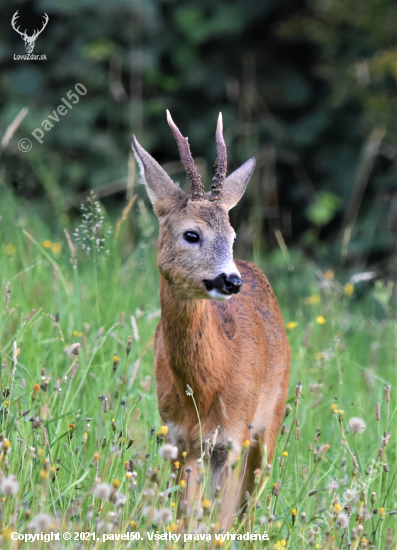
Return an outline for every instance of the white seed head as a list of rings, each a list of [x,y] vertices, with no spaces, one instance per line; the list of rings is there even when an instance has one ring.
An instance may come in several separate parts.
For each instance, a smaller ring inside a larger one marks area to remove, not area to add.
[[[53,518],[47,514],[43,513],[40,513],[27,526],[29,531],[37,532],[48,531],[53,522]]]
[[[336,525],[342,530],[347,528],[349,524],[349,519],[348,515],[342,512],[342,513],[339,514],[337,518]]]
[[[159,451],[161,457],[165,460],[170,460],[168,459],[174,460],[176,459],[178,455],[178,451],[177,447],[175,447],[169,444],[165,444],[167,445],[162,446]]]
[[[95,496],[100,499],[108,501],[113,492],[112,486],[106,483],[99,483],[94,487],[93,491]]]
[[[70,346],[64,348],[64,352],[69,356],[72,357],[79,354],[80,343],[75,343]]]
[[[358,417],[353,417],[349,419],[348,423],[350,428],[353,433],[354,434],[358,433],[362,433],[366,428],[366,424],[364,420]]]
[[[5,478],[1,481],[0,488],[0,492],[5,495],[8,496],[14,496],[17,494],[20,485],[15,476],[12,475],[6,478]]]

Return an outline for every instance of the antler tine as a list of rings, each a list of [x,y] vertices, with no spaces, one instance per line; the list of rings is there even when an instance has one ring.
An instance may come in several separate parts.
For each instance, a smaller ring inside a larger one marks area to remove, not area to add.
[[[227,167],[227,154],[226,147],[223,136],[223,126],[222,113],[219,113],[219,115],[216,132],[217,157],[215,173],[211,187],[211,194],[208,200],[218,203],[223,203],[222,193],[223,185],[226,177]]]
[[[42,27],[40,30],[36,30],[33,34],[31,38],[37,38],[45,28],[48,23],[49,19],[48,15],[45,12],[44,15],[44,22]]]
[[[204,189],[199,172],[195,164],[189,147],[188,138],[183,137],[178,128],[173,121],[170,113],[167,109],[167,120],[170,127],[176,140],[178,147],[181,159],[191,186],[192,192],[192,200],[201,200],[204,195]]]
[[[17,28],[16,26],[17,20],[19,16],[18,11],[18,9],[13,16],[12,19],[11,24],[14,30],[22,36],[23,36],[26,34],[26,30],[23,34],[19,29],[19,25]]]

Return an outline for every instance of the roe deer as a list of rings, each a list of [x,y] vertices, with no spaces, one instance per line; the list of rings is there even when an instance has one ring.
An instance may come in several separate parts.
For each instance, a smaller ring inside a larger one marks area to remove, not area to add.
[[[155,332],[155,368],[159,412],[164,423],[168,428],[168,441],[178,448],[179,458],[185,450],[187,454],[183,475],[188,482],[184,497],[190,507],[196,497],[197,458],[201,458],[198,418],[192,398],[185,393],[188,384],[192,389],[201,421],[202,439],[218,434],[211,457],[212,487],[224,487],[219,523],[224,528],[230,526],[235,511],[244,504],[246,491],[251,493],[254,486],[254,470],[261,467],[263,451],[266,444],[268,462],[272,461],[278,431],[282,422],[287,397],[290,362],[290,351],[278,304],[267,278],[253,263],[233,259],[234,231],[229,223],[228,212],[241,198],[255,167],[255,159],[251,159],[226,178],[226,147],[224,142],[221,113],[216,128],[217,164],[210,193],[205,193],[198,170],[191,155],[187,138],[183,137],[167,110],[168,122],[176,140],[192,191],[191,197],[177,186],[160,166],[132,136],[132,146],[146,189],[159,221],[158,267],[160,274],[161,319]],[[244,459],[246,463],[239,480],[230,467],[240,454],[242,447],[248,438],[250,444]]]

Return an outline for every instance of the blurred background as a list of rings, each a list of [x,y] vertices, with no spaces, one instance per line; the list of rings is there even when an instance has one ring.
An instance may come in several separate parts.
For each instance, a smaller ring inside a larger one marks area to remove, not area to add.
[[[187,188],[175,141],[165,119],[167,107],[183,134],[187,136],[208,190],[216,154],[214,134],[218,112],[222,110],[229,161],[229,172],[254,155],[258,165],[244,198],[230,215],[237,232],[236,255],[242,257],[291,250],[316,261],[319,266],[339,266],[352,271],[371,269],[388,276],[394,272],[397,220],[397,5],[394,0],[244,0],[227,1],[191,0],[115,0],[111,2],[88,0],[2,2],[0,61],[0,136],[23,108],[29,109],[10,141],[4,138],[0,150],[0,198],[4,215],[8,199],[16,202],[15,224],[25,225],[30,214],[37,213],[54,234],[63,235],[63,228],[76,224],[80,204],[88,190],[95,189],[110,219],[116,219],[132,195],[145,196],[143,186],[137,186],[136,167],[130,153],[130,134],[135,133],[143,146],[161,163],[175,181]],[[77,82],[87,88],[87,94],[44,135],[42,145],[30,135],[58,106]],[[48,56],[46,61],[14,60],[14,55],[26,54],[23,40],[11,26],[11,19],[18,9],[20,30],[41,29],[44,12],[50,17],[47,26],[37,39],[33,54]],[[134,215],[128,216],[127,251],[139,239],[141,228]],[[18,140],[30,137],[33,148],[27,153],[18,150]]]

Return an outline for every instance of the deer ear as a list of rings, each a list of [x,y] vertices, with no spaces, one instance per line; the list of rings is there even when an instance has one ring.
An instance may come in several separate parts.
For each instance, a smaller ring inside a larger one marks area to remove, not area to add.
[[[247,161],[239,168],[229,175],[224,182],[222,194],[223,196],[223,201],[227,208],[229,210],[235,206],[239,201],[244,193],[249,180],[255,168],[256,162],[255,158],[252,158]]]
[[[150,200],[155,208],[161,201],[171,201],[185,196],[185,192],[175,185],[175,184],[162,167],[158,163],[138,142],[134,134],[132,137],[132,149],[139,167],[141,177],[145,185]]]

